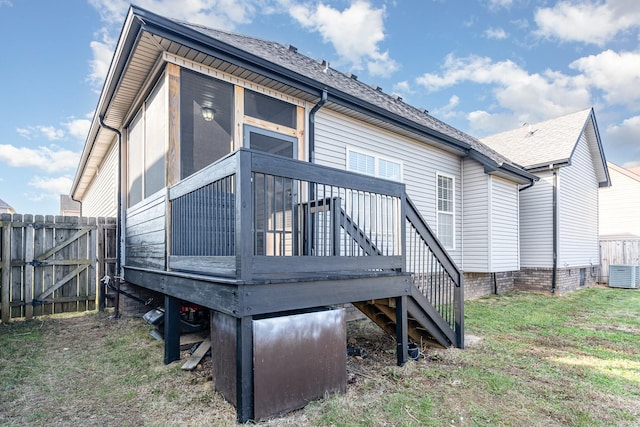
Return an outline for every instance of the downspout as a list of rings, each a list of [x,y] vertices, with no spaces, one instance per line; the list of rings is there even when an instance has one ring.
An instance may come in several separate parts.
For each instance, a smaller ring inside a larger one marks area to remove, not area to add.
[[[315,163],[315,114],[327,103],[328,93],[326,89],[323,89],[320,101],[312,108],[309,114],[309,150],[308,159],[309,163]],[[316,184],[309,183],[309,200],[314,200],[316,197]],[[315,232],[314,227],[315,227],[315,223],[311,222],[311,230],[312,236]],[[313,244],[304,251],[310,251],[311,254],[314,250]]]
[[[553,238],[553,259],[552,276],[551,293],[555,294],[556,289],[557,273],[557,248],[558,244],[557,237],[557,227],[558,229],[557,220],[557,179],[557,168],[553,168],[553,210],[552,208],[553,216],[552,220],[553,228],[552,226]],[[554,167],[551,164],[550,167]]]
[[[117,244],[116,249],[116,266],[115,270],[116,276],[117,289],[120,290],[121,264],[121,239],[122,203],[121,199],[122,195],[122,144],[122,132],[104,123],[104,115],[99,115],[98,117],[100,126],[117,134],[118,138],[118,168],[117,191],[117,203],[116,240]],[[115,318],[119,317],[119,292],[116,292],[116,300],[113,317]]]
[[[324,106],[327,101],[328,93],[326,89],[323,89],[320,101],[311,109],[309,116],[309,152],[308,161],[313,164],[315,160],[315,115],[319,109]]]

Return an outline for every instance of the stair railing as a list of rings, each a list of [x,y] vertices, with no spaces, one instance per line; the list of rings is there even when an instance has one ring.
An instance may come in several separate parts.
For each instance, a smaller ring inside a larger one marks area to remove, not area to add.
[[[405,214],[406,218],[406,271],[412,273],[413,284],[442,317],[454,333],[456,347],[463,348],[464,342],[463,275],[421,215],[411,200],[406,196]]]

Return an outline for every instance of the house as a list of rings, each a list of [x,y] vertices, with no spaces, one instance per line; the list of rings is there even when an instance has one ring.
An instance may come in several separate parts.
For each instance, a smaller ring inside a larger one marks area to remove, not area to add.
[[[280,406],[268,400],[293,387],[323,381],[307,379],[305,358],[287,359],[279,379],[297,378],[296,383],[269,389],[258,365],[269,354],[285,358],[287,348],[273,343],[293,343],[300,348],[313,348],[315,335],[339,333],[345,329],[339,314],[325,308],[351,303],[398,340],[398,364],[406,362],[408,341],[430,341],[445,347],[464,345],[463,274],[472,274],[477,288],[493,283],[496,272],[513,272],[519,268],[518,189],[536,181],[536,177],[473,138],[373,86],[299,53],[294,47],[173,20],[133,6],[126,18],[70,192],[86,215],[118,215],[119,245],[117,261],[120,279],[130,292],[154,291],[164,296],[165,363],[179,358],[179,310],[183,301],[210,309],[215,387],[237,407],[239,421],[266,417],[305,403]],[[344,378],[335,380],[304,396],[305,401],[344,388]],[[344,365],[344,348],[322,354]],[[262,325],[276,321],[280,335]]]
[[[65,194],[60,194],[60,215],[65,216],[80,216],[81,212],[81,208],[79,202],[73,200],[69,195]]]
[[[522,188],[520,194],[520,256],[521,268],[516,279],[519,285],[526,289],[556,292],[570,291],[597,281],[599,261],[598,190],[610,186],[610,178],[593,109],[587,109],[546,121],[527,125],[482,139],[484,143],[541,178],[534,186]]]
[[[627,169],[608,162],[608,167],[612,183],[610,187],[601,188],[599,192],[599,231],[601,239],[615,239],[619,238],[640,239],[640,170]]]
[[[15,213],[15,211],[8,203],[1,199],[0,200],[0,213],[7,213],[11,214]]]
[[[601,188],[599,192],[599,226],[601,258],[600,258],[602,282],[608,283],[609,275],[609,265],[640,265],[640,168],[624,168],[608,161],[608,168],[610,173],[612,186]]]

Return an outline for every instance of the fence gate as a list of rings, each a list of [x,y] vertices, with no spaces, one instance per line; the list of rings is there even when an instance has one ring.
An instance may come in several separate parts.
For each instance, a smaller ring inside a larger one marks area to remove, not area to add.
[[[12,318],[24,317],[28,319],[34,316],[57,313],[82,311],[95,309],[98,297],[99,279],[106,274],[112,274],[115,263],[115,218],[96,218],[7,214],[1,214],[0,222],[0,317],[5,324]]]

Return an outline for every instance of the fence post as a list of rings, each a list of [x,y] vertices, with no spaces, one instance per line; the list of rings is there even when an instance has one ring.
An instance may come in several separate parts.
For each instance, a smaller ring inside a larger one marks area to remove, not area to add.
[[[105,309],[105,286],[101,279],[105,276],[105,218],[97,218],[97,227],[96,231],[97,235],[97,240],[96,244],[97,248],[97,301],[98,310],[102,313]]]
[[[2,214],[0,218],[2,219],[2,257],[2,284],[0,292],[0,299],[1,319],[4,324],[8,323],[10,318],[10,297],[11,275],[11,225],[12,214]]]
[[[25,318],[28,320],[33,317],[33,288],[34,268],[33,264],[34,256],[34,238],[33,215],[24,215],[25,231],[25,238],[24,242],[25,248],[24,283],[23,282],[24,293],[24,310]]]

